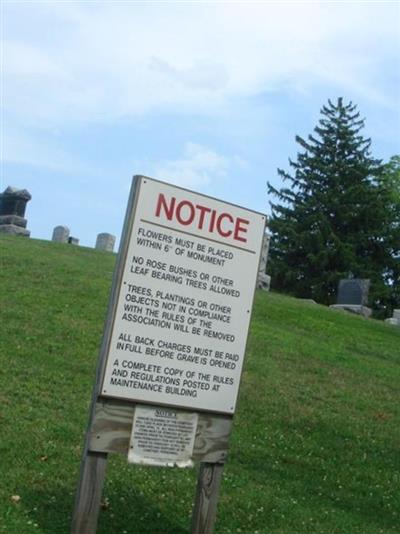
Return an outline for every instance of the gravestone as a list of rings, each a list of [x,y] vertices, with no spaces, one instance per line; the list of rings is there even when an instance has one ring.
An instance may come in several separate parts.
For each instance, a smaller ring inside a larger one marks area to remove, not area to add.
[[[113,252],[116,238],[114,235],[107,233],[101,233],[97,236],[95,248],[101,250],[112,252]]]
[[[68,240],[70,232],[69,228],[65,226],[60,225],[55,227],[53,231],[52,240],[53,242],[68,243]]]
[[[371,309],[367,307],[368,301],[368,296],[370,284],[370,279],[362,279],[350,278],[340,280],[338,288],[337,304],[330,307],[347,311],[369,317],[373,313]]]
[[[79,245],[79,239],[75,237],[70,236],[69,238],[68,236],[68,243],[71,244],[75,245]]]
[[[370,279],[342,279],[339,283],[338,291],[337,304],[343,304],[360,305],[365,306],[368,302],[368,296],[370,284]]]
[[[265,233],[263,239],[258,273],[257,282],[257,288],[265,290],[265,291],[269,291],[270,287],[271,277],[266,274],[266,264],[267,266],[270,238],[271,236],[267,233]]]
[[[0,195],[0,232],[16,235],[20,235],[28,237],[30,236],[30,231],[26,229],[27,221],[24,217],[27,203],[32,198],[30,193],[25,189],[19,189],[9,186]]]
[[[400,309],[394,309],[392,318],[389,318],[384,321],[395,326],[399,326],[400,328]]]

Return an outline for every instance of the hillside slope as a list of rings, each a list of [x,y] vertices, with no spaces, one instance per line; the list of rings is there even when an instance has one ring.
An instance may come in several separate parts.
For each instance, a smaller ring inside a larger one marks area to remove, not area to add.
[[[400,330],[380,322],[353,316],[275,294],[257,292],[247,355],[228,463],[225,467],[215,533],[298,533],[373,533],[400,532]],[[90,249],[0,235],[1,264],[0,301],[0,416],[2,430],[0,448],[0,532],[10,534],[41,533],[68,533],[87,415],[115,256]],[[112,456],[109,463],[99,533],[188,533],[197,471],[129,467],[124,458]]]

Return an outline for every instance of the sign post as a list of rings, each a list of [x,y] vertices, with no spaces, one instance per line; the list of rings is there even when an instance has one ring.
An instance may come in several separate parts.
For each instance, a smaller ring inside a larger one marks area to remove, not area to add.
[[[72,527],[72,534],[87,534],[95,532],[108,452],[126,453],[129,462],[151,465],[189,467],[197,460],[201,465],[191,533],[211,533],[215,517],[218,490],[227,453],[230,431],[238,394],[266,217],[262,214],[142,176],[136,176],[133,181],[112,288],[101,348]]]

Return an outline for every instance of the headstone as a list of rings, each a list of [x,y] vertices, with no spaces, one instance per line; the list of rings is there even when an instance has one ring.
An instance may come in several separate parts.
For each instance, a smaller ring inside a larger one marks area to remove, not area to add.
[[[362,279],[350,278],[340,280],[338,290],[337,304],[329,307],[333,308],[340,309],[368,317],[372,314],[372,310],[367,306],[370,283],[370,279]]]
[[[270,287],[271,277],[266,274],[266,264],[267,266],[270,238],[271,236],[267,233],[265,233],[263,239],[261,251],[260,261],[257,280],[257,288],[262,289],[269,292]]]
[[[68,243],[71,244],[75,245],[79,245],[79,239],[75,237],[70,236],[69,238],[68,236]]]
[[[400,309],[394,309],[392,318],[389,318],[384,321],[395,326],[399,326],[400,328]]]
[[[385,319],[385,322],[394,326],[399,326],[400,328],[400,320],[396,320],[398,319],[391,317],[393,318],[389,318]]]
[[[114,235],[107,233],[101,233],[97,236],[95,248],[101,250],[112,252],[113,252],[116,238]]]
[[[19,189],[8,186],[0,196],[0,232],[16,235],[20,235],[28,237],[30,236],[30,231],[26,229],[27,221],[24,217],[27,203],[32,198],[30,193],[25,189]]]
[[[69,234],[70,232],[69,228],[65,226],[60,225],[55,227],[53,231],[52,240],[53,242],[68,243]]]
[[[339,283],[338,291],[337,304],[344,304],[359,305],[366,306],[368,303],[368,296],[370,284],[370,279],[342,279]]]

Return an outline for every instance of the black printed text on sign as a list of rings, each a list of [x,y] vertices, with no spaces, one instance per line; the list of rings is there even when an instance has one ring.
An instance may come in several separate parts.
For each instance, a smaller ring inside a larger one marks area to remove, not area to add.
[[[234,413],[243,362],[265,221],[264,215],[141,176],[137,189],[137,199],[118,299],[102,388],[102,395],[158,404],[226,413]]]

